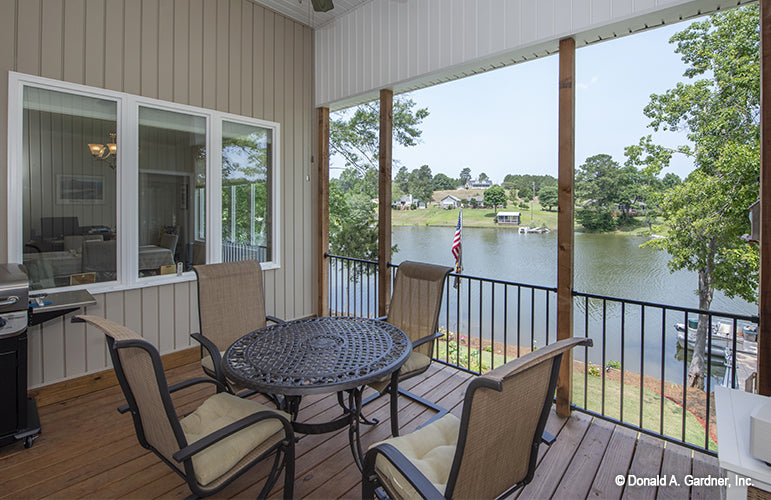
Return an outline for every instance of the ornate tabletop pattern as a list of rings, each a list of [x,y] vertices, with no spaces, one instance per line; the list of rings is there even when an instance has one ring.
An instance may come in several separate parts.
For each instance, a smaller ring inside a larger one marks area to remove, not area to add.
[[[339,391],[361,386],[379,379],[399,368],[408,357],[411,349],[410,340],[404,332],[386,322],[368,318],[348,317],[321,317],[293,321],[268,327],[248,334],[237,341],[227,350],[223,359],[224,371],[229,378],[251,388],[270,393],[289,395],[301,395]]]

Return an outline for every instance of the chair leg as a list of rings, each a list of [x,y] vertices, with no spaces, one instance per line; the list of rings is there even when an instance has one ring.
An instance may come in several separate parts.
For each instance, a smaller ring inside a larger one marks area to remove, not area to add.
[[[391,436],[396,437],[399,435],[399,389],[392,384],[391,387]]]
[[[293,443],[287,447],[285,454],[285,461],[284,472],[285,476],[283,494],[284,499],[292,499],[294,494],[295,457],[295,451]]]
[[[405,389],[399,388],[398,390],[399,394],[405,397],[424,405],[437,412],[437,413],[426,422],[419,427],[419,429],[437,420],[447,414],[449,410],[414,393]]]

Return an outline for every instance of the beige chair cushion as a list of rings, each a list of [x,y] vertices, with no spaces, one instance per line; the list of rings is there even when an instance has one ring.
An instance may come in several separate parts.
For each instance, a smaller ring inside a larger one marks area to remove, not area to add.
[[[204,370],[212,373],[216,373],[215,372],[214,366],[210,355],[208,354],[201,359],[201,364]],[[221,358],[224,357],[225,351],[221,351],[220,354]],[[206,350],[203,351],[206,352]]]
[[[399,376],[402,377],[424,369],[430,364],[431,360],[427,355],[416,351],[412,351],[406,362],[399,370]],[[389,375],[375,382],[368,385],[378,392],[380,392],[386,388],[390,382],[391,376]]]
[[[232,468],[245,456],[268,439],[275,439],[277,443],[283,436],[283,426],[277,419],[269,419],[255,424],[232,435],[209,447],[192,457],[193,464],[197,481],[204,486],[226,473]],[[189,445],[211,433],[251,414],[261,411],[271,411],[289,420],[290,416],[286,413],[268,407],[254,401],[237,397],[227,393],[218,393],[208,399],[194,412],[182,419],[180,424]]]
[[[444,493],[449,476],[457,444],[461,420],[452,414],[448,414],[434,422],[407,435],[388,439],[381,442],[390,444],[402,453],[440,492]],[[397,497],[406,498],[419,498],[420,496],[408,481],[390,461],[381,455],[377,455],[375,465],[376,471],[381,480]]]

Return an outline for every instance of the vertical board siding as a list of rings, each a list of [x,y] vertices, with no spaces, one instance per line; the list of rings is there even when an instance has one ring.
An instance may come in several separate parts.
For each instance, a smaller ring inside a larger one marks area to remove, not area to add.
[[[0,0],[0,69],[0,96],[7,96],[9,70],[280,122],[281,132],[280,196],[281,210],[280,269],[264,271],[267,313],[290,319],[315,314],[315,196],[308,176],[314,144],[314,35],[310,28],[246,0]],[[197,288],[195,281],[95,294],[98,303],[83,312],[109,318],[139,332],[164,354],[193,346],[188,334],[198,331]],[[72,314],[29,329],[29,387],[34,388],[112,368],[101,331],[71,321]],[[24,134],[37,143],[51,144],[33,155],[27,168],[49,165],[61,157],[79,158],[88,153],[64,148],[55,131],[79,126],[72,118],[36,113]],[[7,157],[7,98],[0,99],[0,157]],[[0,174],[0,206],[7,210],[7,171]],[[34,179],[45,193],[54,194],[52,179],[36,174]],[[7,261],[7,248],[0,246],[0,261]],[[6,234],[7,222],[0,217],[0,234]],[[25,216],[35,217],[32,207],[25,207]]]
[[[574,35],[579,45],[614,36],[622,36],[646,26],[654,26],[722,8],[730,8],[750,0],[430,0],[408,2],[397,2],[389,0],[371,0],[315,31],[316,105],[336,108],[375,99],[380,89],[390,88],[398,92],[421,87],[506,64],[510,64],[557,51],[559,39]]]

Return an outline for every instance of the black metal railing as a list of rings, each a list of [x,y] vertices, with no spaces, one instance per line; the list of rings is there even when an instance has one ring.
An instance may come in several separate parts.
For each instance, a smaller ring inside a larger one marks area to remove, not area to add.
[[[592,337],[595,343],[590,353],[587,348],[577,350],[575,357],[581,377],[574,381],[573,402],[583,410],[637,430],[663,437],[690,447],[716,452],[716,436],[714,386],[723,385],[733,388],[741,387],[744,378],[757,368],[757,343],[749,339],[756,336],[758,317],[618,298],[574,291],[574,336]],[[703,381],[698,387],[690,387],[689,373],[699,320],[706,323],[706,339]]]
[[[712,453],[717,449],[713,389],[718,384],[742,388],[744,379],[755,369],[757,344],[750,339],[756,329],[757,317],[689,308],[578,292],[574,292],[574,335],[592,338],[595,346],[574,351],[573,403],[577,409],[634,429]],[[473,276],[449,274],[439,318],[439,328],[447,334],[435,343],[434,357],[436,361],[470,373],[480,374],[556,340],[556,288],[538,286]],[[330,269],[330,315],[356,315],[372,317],[377,315],[377,262],[328,255]],[[707,323],[704,384],[697,388],[688,388],[688,371],[694,349],[688,345],[700,318]],[[392,266],[392,280],[397,266]]]

